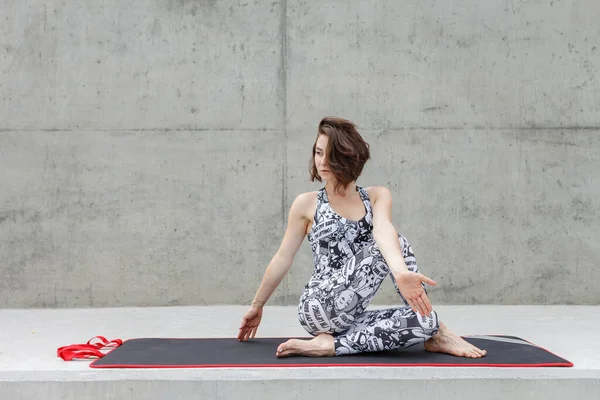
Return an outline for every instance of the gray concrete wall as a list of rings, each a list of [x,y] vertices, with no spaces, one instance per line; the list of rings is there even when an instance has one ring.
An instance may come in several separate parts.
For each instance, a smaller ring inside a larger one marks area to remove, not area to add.
[[[358,184],[390,186],[395,198],[394,225],[412,242],[422,270],[441,284],[430,292],[434,302],[453,304],[600,304],[600,125],[598,121],[600,85],[595,73],[600,66],[600,7],[595,0],[482,2],[477,0],[437,1],[306,1],[164,0],[79,2],[75,1],[0,0],[0,265],[0,307],[91,307],[133,305],[244,304],[250,301],[266,266],[282,238],[287,211],[296,194],[320,187],[307,181],[307,161],[319,118],[335,114],[354,120],[372,146],[373,158]],[[292,269],[271,300],[271,304],[294,304],[312,268],[309,249],[305,242]],[[377,297],[377,303],[396,303],[390,282]]]

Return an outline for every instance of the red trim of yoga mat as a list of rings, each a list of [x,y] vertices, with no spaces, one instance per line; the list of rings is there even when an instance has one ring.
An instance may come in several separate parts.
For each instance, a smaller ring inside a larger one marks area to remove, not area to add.
[[[131,364],[125,365],[114,365],[94,366],[95,361],[90,364],[90,368],[105,369],[115,368],[124,369],[171,369],[210,368],[284,368],[291,367],[295,368],[302,367],[516,367],[520,368],[535,367],[572,367],[573,363],[554,363],[532,364],[422,364],[335,364],[226,364],[196,365],[184,365],[180,366],[174,365],[165,366],[161,365],[152,366],[144,365],[135,365]]]

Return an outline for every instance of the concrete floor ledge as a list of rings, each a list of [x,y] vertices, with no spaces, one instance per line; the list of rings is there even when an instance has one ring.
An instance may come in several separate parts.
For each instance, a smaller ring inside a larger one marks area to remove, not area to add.
[[[436,310],[447,324],[459,334],[503,334],[519,336],[541,346],[575,363],[573,368],[385,367],[254,368],[250,369],[131,369],[97,370],[89,367],[89,361],[65,362],[55,356],[56,347],[84,342],[96,335],[125,339],[140,337],[234,337],[246,306],[75,309],[0,309],[0,399],[171,399],[197,398],[208,399],[299,399],[303,398],[358,399],[380,396],[458,399],[600,399],[600,306],[477,306],[435,306]],[[296,320],[296,307],[266,307],[258,336],[282,336],[307,335]]]

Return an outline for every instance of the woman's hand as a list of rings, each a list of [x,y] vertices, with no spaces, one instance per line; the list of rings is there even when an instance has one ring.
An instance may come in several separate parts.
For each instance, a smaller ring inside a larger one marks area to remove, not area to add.
[[[239,341],[246,341],[250,338],[254,338],[262,317],[262,307],[251,306],[250,308],[244,316],[241,325],[239,329],[238,337],[237,337]]]
[[[424,283],[433,286],[437,285],[437,283],[429,278],[419,273],[407,271],[394,276],[399,289],[402,295],[406,300],[413,311],[425,316],[430,316],[432,309],[429,299],[422,285]]]

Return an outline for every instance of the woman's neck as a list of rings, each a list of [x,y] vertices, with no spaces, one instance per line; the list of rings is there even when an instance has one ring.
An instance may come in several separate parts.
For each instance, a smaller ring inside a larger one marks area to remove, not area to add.
[[[356,182],[352,181],[354,182],[349,183],[346,187],[341,187],[335,190],[335,182],[326,182],[325,188],[328,195],[328,197],[346,197],[352,194],[357,191],[356,188]]]

